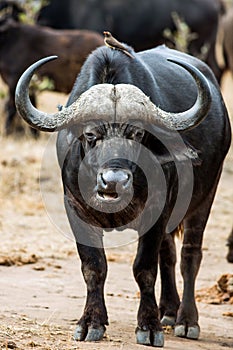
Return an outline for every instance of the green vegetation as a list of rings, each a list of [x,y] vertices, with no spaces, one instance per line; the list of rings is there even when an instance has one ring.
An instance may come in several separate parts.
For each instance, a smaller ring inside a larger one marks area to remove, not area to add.
[[[29,24],[33,24],[35,23],[35,19],[37,14],[41,8],[49,3],[49,0],[24,0],[20,2],[25,10],[25,14],[21,14],[20,17],[21,22]]]

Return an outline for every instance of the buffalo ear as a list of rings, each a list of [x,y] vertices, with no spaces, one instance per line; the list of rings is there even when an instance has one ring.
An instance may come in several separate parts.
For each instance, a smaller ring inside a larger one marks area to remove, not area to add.
[[[161,165],[170,163],[174,163],[176,161],[180,162],[184,162],[191,161],[193,166],[197,166],[201,165],[202,161],[200,157],[200,151],[198,150],[188,142],[182,138],[180,134],[169,130],[157,125],[151,125],[146,124],[146,140],[144,145],[150,149],[155,155]]]
[[[200,166],[202,162],[201,158],[200,157],[200,151],[195,148],[187,142],[185,142],[183,150],[181,150],[177,157],[177,160],[183,162],[183,161],[187,161],[187,159],[191,160],[193,165],[196,166]]]
[[[173,145],[173,153],[169,153],[169,151],[163,154],[156,156],[161,165],[164,165],[169,163],[180,162],[187,162],[187,160],[191,161],[193,166],[200,166],[202,162],[201,158],[199,157],[200,153],[198,150],[197,150],[192,146],[186,142],[182,146],[180,145]]]

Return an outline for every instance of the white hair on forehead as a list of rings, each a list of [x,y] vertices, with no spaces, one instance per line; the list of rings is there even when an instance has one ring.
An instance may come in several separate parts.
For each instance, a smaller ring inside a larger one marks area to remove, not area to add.
[[[116,85],[108,84],[100,84],[92,87],[82,94],[77,101],[72,104],[74,115],[77,108],[77,117],[80,121],[80,115],[82,120],[99,119],[115,122],[124,122],[130,119],[140,119],[148,118],[150,114],[155,107],[146,95],[137,87],[129,84],[120,84]]]

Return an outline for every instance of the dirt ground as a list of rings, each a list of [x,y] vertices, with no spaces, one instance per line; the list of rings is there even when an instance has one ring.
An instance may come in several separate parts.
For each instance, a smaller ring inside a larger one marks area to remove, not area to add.
[[[81,315],[85,300],[85,287],[80,268],[80,261],[76,253],[75,243],[69,230],[63,208],[60,178],[55,155],[54,138],[43,134],[37,142],[27,136],[20,139],[5,137],[0,134],[0,226],[1,242],[0,265],[0,349],[26,349],[61,350],[84,349],[90,350],[115,349],[133,350],[147,348],[135,343],[135,333],[137,308],[139,302],[137,285],[134,280],[131,267],[136,248],[135,233],[127,231],[122,238],[115,233],[106,237],[108,247],[107,252],[109,269],[105,292],[110,324],[103,341],[94,343],[76,343],[72,338],[76,322]],[[196,285],[196,294],[200,318],[201,334],[199,341],[194,341],[173,337],[172,330],[166,329],[165,348],[170,350],[183,348],[197,350],[218,350],[226,348],[233,348],[233,300],[220,291],[217,282],[221,276],[228,274],[231,278],[233,271],[233,265],[228,263],[225,258],[227,253],[226,240],[233,223],[233,149],[231,148],[226,160],[219,187],[205,234],[203,249],[203,259]],[[58,103],[64,104],[66,96],[48,93],[40,96],[40,108],[53,112]],[[233,111],[232,82],[230,76],[226,76],[222,86],[224,96],[230,111]],[[179,255],[178,253],[177,276],[178,290],[182,291],[182,282],[179,272]],[[159,278],[155,292],[159,295]],[[177,240],[178,252],[181,244]]]

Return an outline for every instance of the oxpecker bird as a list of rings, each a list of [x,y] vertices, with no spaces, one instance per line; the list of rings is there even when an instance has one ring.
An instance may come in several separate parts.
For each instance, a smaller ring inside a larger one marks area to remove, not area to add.
[[[111,48],[112,49],[120,50],[121,51],[125,54],[131,58],[134,58],[130,53],[127,48],[126,46],[125,46],[116,39],[114,38],[110,32],[106,31],[103,32],[103,33],[105,37],[104,40],[106,46]]]

